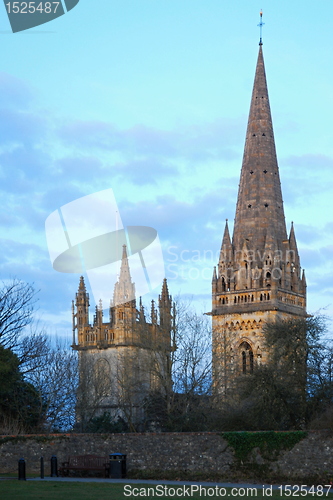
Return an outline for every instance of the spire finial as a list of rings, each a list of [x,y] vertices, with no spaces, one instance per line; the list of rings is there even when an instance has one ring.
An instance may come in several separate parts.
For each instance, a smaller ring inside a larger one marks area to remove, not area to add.
[[[262,40],[262,27],[265,23],[262,22],[262,20],[263,12],[261,8],[260,15],[260,23],[258,25],[260,28],[260,40],[259,45],[261,46],[263,45]]]

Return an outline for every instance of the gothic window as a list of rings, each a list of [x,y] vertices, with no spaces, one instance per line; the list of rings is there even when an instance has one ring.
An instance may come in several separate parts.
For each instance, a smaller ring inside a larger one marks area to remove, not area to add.
[[[245,374],[249,373],[253,373],[254,365],[254,358],[252,349],[248,342],[245,341],[240,344],[239,349],[239,350],[241,354],[241,365],[242,373]]]
[[[226,290],[226,286],[225,279],[226,278],[222,277],[222,291],[225,291]]]
[[[243,374],[246,374],[246,353],[244,350],[242,353],[242,368]]]

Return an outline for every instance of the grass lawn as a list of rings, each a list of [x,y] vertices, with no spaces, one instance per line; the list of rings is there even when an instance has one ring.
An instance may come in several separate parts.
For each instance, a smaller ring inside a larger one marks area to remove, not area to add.
[[[220,489],[217,495],[211,486],[205,487],[206,491],[206,496],[203,486],[201,492],[201,496],[199,491],[195,492],[191,495],[190,486],[174,485],[167,485],[162,487],[167,489],[167,495],[164,495],[161,488],[157,494],[156,489],[156,485],[142,484],[130,484],[127,488],[127,495],[124,495],[124,484],[92,483],[83,483],[75,482],[71,483],[61,482],[24,481],[12,480],[0,480],[0,496],[1,500],[41,500],[39,499],[55,500],[123,500],[127,498],[156,498],[160,499],[181,498],[209,498],[214,499],[226,497],[238,499],[243,498],[270,498],[274,499],[302,497],[305,498],[333,498],[333,493],[318,495],[314,494],[304,496],[300,490],[292,489],[290,495],[281,494],[278,490],[273,490],[272,496],[268,495],[263,496],[261,487],[253,491],[239,487],[238,489]],[[184,492],[184,488],[188,488],[188,493]],[[177,494],[178,487],[180,489]]]

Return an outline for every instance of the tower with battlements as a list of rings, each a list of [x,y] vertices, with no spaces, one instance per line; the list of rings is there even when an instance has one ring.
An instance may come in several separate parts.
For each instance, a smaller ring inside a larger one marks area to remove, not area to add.
[[[168,291],[167,280],[163,282],[162,291],[157,305],[152,301],[149,322],[147,319],[141,299],[137,309],[135,294],[135,285],[132,281],[128,262],[126,246],[124,244],[119,278],[114,287],[113,299],[110,304],[108,322],[103,321],[103,306],[101,302],[96,307],[92,325],[89,320],[89,298],[83,277],[80,278],[78,291],[72,305],[73,327],[73,349],[78,351],[80,380],[77,410],[77,419],[84,427],[93,418],[108,413],[114,421],[120,416],[132,426],[143,419],[143,401],[150,394],[156,391],[163,392],[171,389],[171,370],[170,366],[171,334],[173,327],[173,301]]]
[[[232,387],[236,378],[243,374],[248,374],[255,370],[255,366],[268,361],[270,353],[265,349],[262,328],[265,322],[277,319],[305,317],[306,313],[306,284],[305,275],[301,268],[293,224],[288,237],[286,227],[281,188],[264,64],[262,42],[260,38],[259,50],[246,135],[245,145],[232,239],[226,222],[218,264],[213,273],[212,286],[213,360],[213,381],[216,394],[222,394]]]

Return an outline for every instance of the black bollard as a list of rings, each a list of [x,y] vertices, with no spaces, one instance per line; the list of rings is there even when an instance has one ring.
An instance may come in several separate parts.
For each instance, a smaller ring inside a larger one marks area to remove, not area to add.
[[[18,480],[26,480],[26,466],[25,461],[22,457],[18,462]]]
[[[58,477],[57,461],[57,457],[53,455],[51,458],[51,477]]]
[[[40,475],[41,479],[44,479],[44,460],[43,455],[40,459]]]

